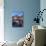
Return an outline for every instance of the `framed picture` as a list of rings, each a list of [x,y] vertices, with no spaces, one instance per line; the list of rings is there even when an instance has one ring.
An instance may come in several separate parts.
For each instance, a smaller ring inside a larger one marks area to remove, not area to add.
[[[12,27],[23,27],[23,22],[24,24],[23,20],[24,22],[24,12],[22,11],[15,11],[17,12],[13,12],[12,17]]]

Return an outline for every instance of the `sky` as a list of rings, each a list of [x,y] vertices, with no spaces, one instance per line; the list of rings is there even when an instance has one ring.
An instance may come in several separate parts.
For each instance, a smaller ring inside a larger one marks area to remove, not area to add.
[[[22,11],[13,11],[12,14],[12,16],[23,16],[24,14],[24,12]]]

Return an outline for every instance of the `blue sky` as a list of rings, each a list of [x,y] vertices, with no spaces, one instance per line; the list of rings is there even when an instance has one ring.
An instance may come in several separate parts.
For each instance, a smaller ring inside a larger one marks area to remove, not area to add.
[[[13,11],[12,14],[12,16],[23,16],[24,14],[24,12],[22,11]]]

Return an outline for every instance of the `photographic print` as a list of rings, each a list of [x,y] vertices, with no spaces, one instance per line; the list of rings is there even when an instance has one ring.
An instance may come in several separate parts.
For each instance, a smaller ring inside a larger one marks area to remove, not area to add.
[[[23,25],[24,15],[23,11],[15,11],[17,12],[13,12],[12,17],[12,27],[23,27]]]

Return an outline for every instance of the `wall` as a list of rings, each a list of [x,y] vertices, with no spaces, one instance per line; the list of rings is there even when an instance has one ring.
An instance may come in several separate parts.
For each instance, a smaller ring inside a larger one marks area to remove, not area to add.
[[[46,9],[46,0],[40,0],[40,8],[41,10]],[[46,27],[46,11],[43,13],[42,17],[43,17],[44,20],[43,20],[43,22],[42,21],[40,21],[40,25],[45,26]],[[46,35],[45,36],[46,36]],[[45,38],[46,39],[46,38]],[[46,40],[45,41],[46,41]],[[46,42],[45,43],[46,43]]]
[[[46,0],[41,0],[40,3],[40,7],[41,11],[44,9],[46,9]],[[41,25],[46,26],[46,19],[45,21],[46,17],[46,11],[44,11],[42,16],[44,20],[43,19],[43,23],[41,20],[40,24],[41,22]]]
[[[31,31],[32,26],[32,22],[34,18],[35,16],[36,18],[36,16],[35,12],[39,11],[40,7],[40,0],[4,0],[4,34],[5,40],[10,41],[17,41],[21,38],[25,36],[25,34],[26,34],[30,31]],[[20,10],[24,11],[24,27],[19,28],[21,27],[17,28],[13,28],[12,25],[12,17],[11,19],[12,15],[11,15],[13,10]]]
[[[4,9],[3,4],[4,6],[3,0],[0,0],[0,42],[4,41]]]

